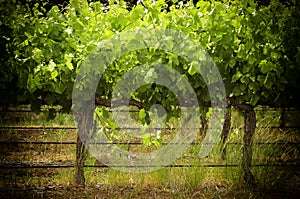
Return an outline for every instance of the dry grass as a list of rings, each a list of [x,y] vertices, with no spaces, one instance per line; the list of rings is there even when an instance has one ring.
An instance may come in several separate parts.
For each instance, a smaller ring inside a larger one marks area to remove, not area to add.
[[[126,173],[108,168],[85,168],[86,181],[87,189],[82,189],[74,185],[74,169],[0,169],[0,198],[7,198],[43,198],[151,198],[275,198],[284,195],[291,198],[299,192],[300,183],[298,169],[291,167],[253,167],[252,170],[259,186],[256,190],[250,190],[243,186],[241,167],[215,168],[193,167],[191,168],[165,168],[149,173]],[[32,145],[1,145],[0,159],[2,162],[9,161],[27,161],[31,163],[41,163],[56,162],[62,164],[70,163],[75,160],[75,145]],[[278,124],[279,113],[264,114],[258,114],[258,122],[254,142],[300,142],[299,129],[272,129],[262,128],[262,126],[272,126]],[[253,164],[292,163],[299,163],[299,147],[295,145],[255,145],[253,147]],[[181,159],[176,163],[187,163],[199,165],[210,163],[216,163],[229,164],[240,163],[242,152],[242,144],[227,144],[227,158],[223,161],[220,157],[220,146],[216,147],[208,158],[198,160],[199,145],[191,146]],[[6,131],[0,133],[0,140],[31,141],[76,141],[76,131],[62,130],[30,132]],[[73,116],[60,114],[52,121],[47,121],[44,114],[38,115],[27,115],[18,121],[6,123],[2,120],[2,124],[27,125],[74,125]],[[240,113],[234,110],[231,134],[228,142],[242,143],[243,125],[243,120]],[[95,158],[90,157],[86,163],[90,165],[96,164]],[[138,149],[131,148],[131,150],[141,151],[146,149],[142,147]],[[165,132],[166,138],[173,132]]]

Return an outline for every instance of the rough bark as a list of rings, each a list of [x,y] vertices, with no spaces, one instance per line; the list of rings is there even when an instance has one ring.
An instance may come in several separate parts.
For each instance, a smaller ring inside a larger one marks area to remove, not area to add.
[[[86,158],[87,154],[87,152],[83,143],[78,134],[77,138],[76,151],[76,159],[75,176],[75,180],[77,185],[82,186],[84,187],[85,185],[84,168],[84,162]]]
[[[280,114],[280,127],[282,127],[286,126],[286,108],[282,108]]]
[[[244,111],[244,129],[243,148],[242,155],[243,153],[242,163],[242,167],[244,176],[244,180],[247,185],[251,187],[255,187],[255,179],[251,171],[252,153],[252,142],[256,127],[256,115],[254,109],[254,107],[250,105],[244,105],[239,107]]]
[[[200,131],[201,135],[206,135],[207,130],[208,126],[208,122],[203,115],[200,115],[201,127]]]
[[[88,153],[88,146],[90,137],[93,136],[94,131],[93,131],[95,126],[94,123],[94,117],[93,119],[94,111],[94,106],[91,102],[89,104],[85,106],[80,110],[75,113],[74,112],[75,119],[77,123],[78,131],[77,141],[76,148],[76,155],[75,176],[76,185],[85,187],[84,167],[84,163]]]
[[[225,119],[223,126],[221,137],[222,139],[222,147],[223,145],[221,155],[222,160],[225,160],[226,156],[226,146],[225,142],[227,141],[228,136],[230,132],[231,126],[231,108],[230,106],[226,108]]]

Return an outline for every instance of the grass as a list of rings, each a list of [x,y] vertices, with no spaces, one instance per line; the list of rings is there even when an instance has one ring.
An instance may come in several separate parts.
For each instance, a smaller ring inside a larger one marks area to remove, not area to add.
[[[111,191],[119,187],[124,190],[123,197],[137,197],[146,194],[156,197],[163,196],[175,198],[187,197],[192,198],[223,198],[229,197],[252,198],[272,196],[276,193],[286,193],[290,190],[295,192],[300,184],[297,168],[268,166],[260,167],[253,167],[252,171],[258,183],[258,188],[254,191],[243,188],[242,172],[240,167],[219,167],[213,168],[201,167],[201,165],[218,163],[227,164],[240,164],[242,155],[243,127],[243,119],[241,113],[233,110],[231,133],[228,142],[237,144],[227,144],[227,155],[225,160],[221,160],[220,145],[214,148],[209,157],[199,160],[198,156],[200,145],[194,145],[190,147],[181,159],[177,160],[178,165],[182,163],[199,165],[199,167],[181,168],[165,168],[149,173],[127,173],[109,168],[85,168],[85,174],[87,187],[111,187]],[[23,186],[30,187],[54,185],[61,185],[65,186],[74,185],[74,169],[19,169],[15,171],[7,171],[1,170],[0,186]],[[75,161],[75,145],[32,145],[26,146],[10,146],[6,148],[1,147],[0,160],[23,161],[39,161],[60,162],[64,165],[66,161]],[[280,121],[280,112],[273,112],[273,110],[268,110],[264,113],[257,111],[258,121],[253,143],[261,142],[276,143],[300,142],[299,129],[278,129],[264,128],[264,126],[276,126]],[[253,144],[253,164],[299,163],[299,149],[298,145]],[[76,141],[76,131],[64,130],[45,130],[41,132],[17,132],[10,130],[0,133],[0,140],[10,139],[28,141]],[[37,115],[27,114],[17,121],[1,121],[1,125],[30,125],[55,126],[59,125],[70,126],[74,125],[73,116],[59,113],[54,120],[47,121],[47,115],[43,113]],[[96,164],[96,160],[90,156],[86,162],[87,166]],[[84,197],[94,197],[95,190],[87,190]],[[168,141],[173,131],[164,132]],[[294,119],[288,124],[295,125],[295,115],[289,115]],[[133,149],[137,151],[148,150],[144,147]]]

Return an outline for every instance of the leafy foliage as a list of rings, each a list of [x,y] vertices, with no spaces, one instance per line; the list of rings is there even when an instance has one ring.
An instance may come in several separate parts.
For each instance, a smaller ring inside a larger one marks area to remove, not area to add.
[[[192,2],[169,5],[163,0],[159,0],[154,3],[149,0],[143,1],[143,5],[132,6],[129,11],[124,1],[110,4],[109,11],[99,2],[90,2],[75,0],[71,0],[69,5],[64,8],[54,6],[45,14],[39,11],[38,6],[32,9],[19,6],[15,8],[1,0],[1,45],[5,46],[1,59],[1,105],[28,103],[32,105],[33,110],[39,110],[41,105],[62,105],[65,111],[69,111],[71,107],[71,98],[75,78],[82,63],[88,54],[93,51],[102,40],[106,39],[119,32],[144,27],[153,27],[172,28],[190,36],[201,44],[213,58],[222,75],[226,88],[227,96],[235,99],[236,103],[241,104],[280,106],[297,106],[299,86],[298,82],[300,46],[299,42],[299,11],[296,7],[296,3],[287,6],[275,0],[266,6],[258,5],[253,1],[198,1],[195,6]],[[123,74],[140,64],[159,62],[175,69],[181,73],[183,78],[187,78],[195,91],[199,100],[199,105],[210,103],[208,92],[202,77],[196,73],[195,63],[189,63],[181,57],[174,54],[156,49],[145,49],[129,53],[110,64],[100,81],[96,94],[103,98],[109,99],[114,86]],[[148,107],[155,103],[160,102],[169,111],[178,103],[175,96],[167,88],[151,85],[146,85],[138,91],[132,94],[132,98],[143,103]],[[134,44],[139,41],[138,37],[129,39],[128,44]],[[165,42],[172,38],[166,38]]]

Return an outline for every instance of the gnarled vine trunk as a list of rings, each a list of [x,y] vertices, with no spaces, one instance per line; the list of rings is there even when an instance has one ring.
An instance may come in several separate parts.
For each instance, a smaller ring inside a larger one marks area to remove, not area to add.
[[[286,108],[281,108],[280,111],[280,127],[282,127],[286,126]]]
[[[207,130],[208,126],[208,122],[205,117],[205,115],[204,117],[201,113],[200,117],[201,125],[200,131],[201,135],[206,135]]]
[[[226,143],[225,143],[227,140],[228,136],[230,132],[231,126],[231,108],[229,105],[226,109],[225,117],[225,121],[224,122],[221,136],[222,140],[222,147],[223,145],[221,155],[222,160],[225,160],[226,156]]]
[[[77,138],[76,149],[76,159],[75,174],[75,178],[76,184],[80,186],[84,186],[85,185],[84,168],[84,163],[87,155],[87,151],[78,134]]]
[[[95,128],[94,121],[94,106],[91,102],[90,104],[83,106],[83,108],[75,113],[74,112],[75,119],[77,123],[78,131],[77,141],[76,148],[76,155],[75,176],[75,180],[77,185],[81,186],[85,186],[84,167],[84,163],[88,154],[88,148],[89,140],[92,135],[90,134],[94,133],[94,126]]]
[[[238,107],[244,112],[244,130],[243,147],[242,156],[243,154],[242,161],[242,166],[244,178],[245,183],[251,187],[255,187],[255,179],[251,171],[252,153],[252,146],[253,136],[255,132],[256,126],[256,116],[253,105],[242,105]]]

